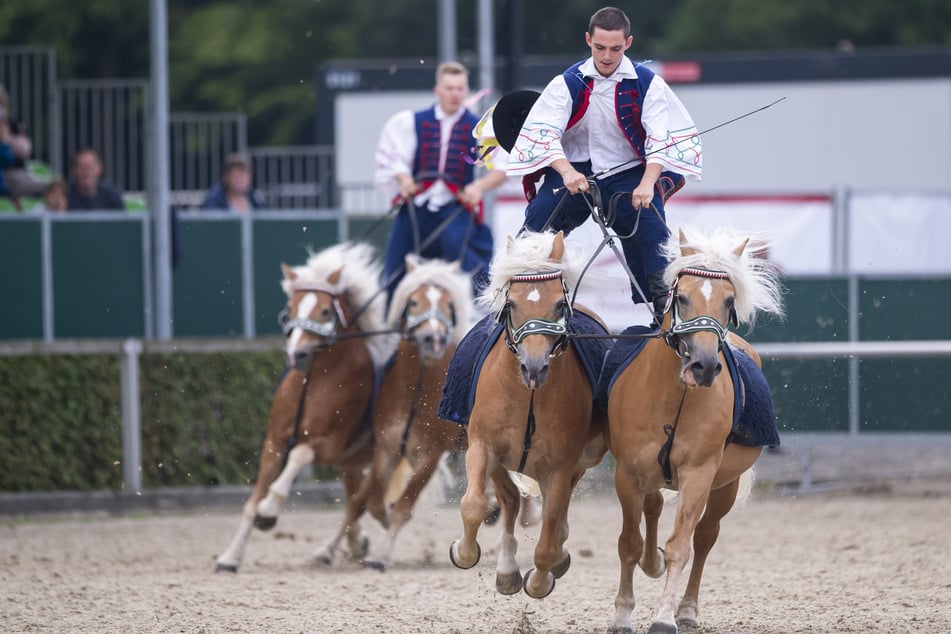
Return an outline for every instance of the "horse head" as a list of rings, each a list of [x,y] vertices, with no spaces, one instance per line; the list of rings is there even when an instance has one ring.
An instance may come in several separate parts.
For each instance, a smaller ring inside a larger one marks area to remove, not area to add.
[[[332,345],[341,331],[347,328],[348,322],[343,302],[335,289],[340,280],[341,269],[334,271],[327,279],[325,285],[299,285],[299,276],[294,270],[282,263],[281,267],[286,280],[295,285],[293,291],[289,294],[286,307],[282,314],[282,327],[286,337],[285,352],[287,365],[301,371],[306,371],[310,366],[315,352],[320,349]]]
[[[400,331],[402,337],[415,345],[424,364],[430,364],[442,358],[450,344],[458,342],[464,329],[468,327],[472,304],[471,285],[468,278],[461,270],[458,262],[447,262],[439,260],[425,260],[411,253],[406,258],[406,275],[395,290],[390,309],[390,325]]]
[[[677,239],[677,253],[665,274],[672,289],[665,317],[666,341],[681,359],[680,379],[688,386],[710,387],[722,369],[720,354],[729,329],[751,320],[756,309],[765,309],[780,314],[779,287],[774,274],[766,271],[768,265],[761,261],[757,263],[749,254],[750,238],[743,239],[738,245],[712,252],[694,245],[681,230]]]
[[[345,331],[351,331],[348,336],[357,337],[368,348],[375,363],[381,363],[387,357],[389,344],[381,337],[369,336],[383,330],[382,299],[379,295],[379,264],[374,261],[373,248],[368,244],[345,242],[311,254],[305,265],[292,267],[282,264],[283,279],[281,285],[287,297],[287,305],[281,313],[280,320],[286,339],[285,352],[287,365],[298,370],[308,370],[316,352],[333,346]]]
[[[525,385],[531,389],[541,388],[550,372],[550,359],[556,356],[567,347],[568,322],[571,314],[571,306],[563,273],[565,249],[563,232],[558,232],[551,240],[551,246],[546,258],[537,271],[510,275],[506,288],[504,300],[498,318],[505,326],[504,336],[507,346],[518,358],[521,377]],[[514,254],[517,250],[516,241],[509,237],[507,244],[507,254]]]

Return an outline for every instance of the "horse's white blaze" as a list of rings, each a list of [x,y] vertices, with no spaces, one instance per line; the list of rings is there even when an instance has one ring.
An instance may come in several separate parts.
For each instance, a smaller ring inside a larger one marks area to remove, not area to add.
[[[705,279],[700,287],[700,291],[702,295],[703,295],[707,302],[709,302],[712,296],[713,288],[711,282]]]
[[[435,309],[438,308],[439,301],[443,294],[443,290],[435,285],[428,285],[426,289],[426,298],[429,303],[429,305]],[[429,326],[437,333],[440,327],[439,322],[434,316],[429,319]]]
[[[308,292],[304,296],[299,302],[296,314],[292,316],[294,319],[308,317],[316,305],[318,300],[316,293]],[[303,335],[303,330],[300,328],[294,328],[291,333],[286,346],[286,352],[289,357],[295,351]]]
[[[541,294],[537,288],[533,288],[528,294],[526,298],[528,301],[535,302],[539,302],[541,298]]]

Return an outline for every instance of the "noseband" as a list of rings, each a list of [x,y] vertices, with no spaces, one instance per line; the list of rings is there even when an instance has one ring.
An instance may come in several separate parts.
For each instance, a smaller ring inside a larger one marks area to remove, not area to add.
[[[497,317],[497,322],[506,324],[505,333],[505,342],[507,346],[513,353],[517,353],[517,347],[527,336],[540,334],[545,335],[552,335],[558,337],[549,353],[549,357],[555,357],[566,349],[568,344],[568,330],[567,326],[572,313],[571,305],[568,299],[568,290],[560,271],[545,273],[538,273],[515,275],[510,278],[509,285],[506,289],[506,300]],[[557,279],[561,281],[565,309],[561,317],[556,321],[541,319],[528,319],[517,327],[513,323],[511,317],[511,305],[508,299],[508,289],[512,283],[549,281]]]
[[[278,319],[284,334],[287,338],[296,327],[305,331],[324,338],[328,346],[335,341],[339,329],[344,330],[349,326],[341,304],[337,295],[331,288],[319,287],[302,287],[294,289],[294,293],[305,292],[325,293],[330,296],[334,307],[333,319],[325,322],[319,322],[306,317],[302,318],[289,319],[289,310],[285,307],[279,315]]]
[[[454,307],[450,302],[450,314],[446,315],[438,307],[431,307],[430,309],[415,315],[408,314],[409,306],[405,307],[403,311],[402,318],[403,325],[402,330],[402,337],[407,340],[413,341],[415,338],[414,332],[417,327],[430,320],[435,320],[443,326],[448,333],[452,333],[456,325],[456,315]],[[445,292],[445,289],[439,289]]]
[[[730,280],[729,274],[723,271],[717,271],[699,268],[686,267],[682,270],[673,284],[669,296],[667,309],[672,311],[670,328],[664,335],[666,343],[682,358],[689,357],[689,351],[683,339],[683,335],[704,331],[716,333],[718,340],[718,351],[721,350],[728,332],[729,323],[725,328],[716,318],[706,315],[701,315],[685,321],[680,319],[678,304],[675,300],[679,281],[681,277],[687,275],[712,279],[721,279]],[[738,323],[735,308],[730,309],[730,321],[735,327]]]

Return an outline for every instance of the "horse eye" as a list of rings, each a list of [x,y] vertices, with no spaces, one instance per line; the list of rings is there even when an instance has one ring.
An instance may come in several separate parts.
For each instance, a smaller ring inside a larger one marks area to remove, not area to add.
[[[679,305],[681,306],[685,306],[688,304],[688,300],[685,295],[677,294],[676,299]]]
[[[414,298],[410,300],[409,305],[410,308],[415,308],[419,306],[419,301]]]

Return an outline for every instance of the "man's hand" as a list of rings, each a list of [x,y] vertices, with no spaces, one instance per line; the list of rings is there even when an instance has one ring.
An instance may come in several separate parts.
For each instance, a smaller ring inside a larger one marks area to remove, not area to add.
[[[477,206],[481,200],[484,193],[480,184],[476,181],[465,186],[459,193],[458,198],[466,207],[473,208]]]
[[[642,181],[632,193],[632,204],[635,209],[644,208],[649,208],[653,199],[654,189],[652,185],[647,185]]]
[[[564,185],[570,194],[575,194],[589,191],[589,186],[588,181],[586,176],[571,167],[571,168],[562,173],[561,172]]]
[[[420,191],[420,187],[410,175],[406,174],[399,174],[396,176],[399,186],[399,195],[402,199],[407,200]]]

